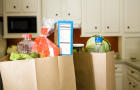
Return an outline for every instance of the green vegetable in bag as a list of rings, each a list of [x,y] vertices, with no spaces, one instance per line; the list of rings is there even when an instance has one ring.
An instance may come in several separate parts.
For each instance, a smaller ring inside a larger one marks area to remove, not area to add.
[[[92,37],[87,41],[86,47],[85,51],[86,49],[86,52],[96,52],[95,47],[96,47],[95,38],[96,37],[102,37],[98,35],[96,35]],[[103,40],[102,44],[104,45],[104,51],[107,52],[111,51],[111,43],[110,45],[109,41],[105,40],[102,36]]]

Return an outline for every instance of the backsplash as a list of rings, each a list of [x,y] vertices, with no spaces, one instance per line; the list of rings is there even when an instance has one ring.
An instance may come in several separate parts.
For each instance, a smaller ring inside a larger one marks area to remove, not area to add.
[[[73,36],[73,43],[83,43],[85,46],[87,41],[90,37],[80,37],[81,33],[81,29],[74,29]],[[105,39],[107,39],[111,44],[111,49],[115,51],[116,52],[118,52],[118,37],[105,37]],[[7,39],[7,46],[16,45],[17,45],[18,42],[22,40],[23,39]],[[54,34],[52,34],[52,35],[48,37],[51,41],[54,41]]]

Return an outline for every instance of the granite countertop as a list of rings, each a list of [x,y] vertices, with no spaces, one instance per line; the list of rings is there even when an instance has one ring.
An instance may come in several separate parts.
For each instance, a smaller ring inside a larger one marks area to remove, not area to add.
[[[132,67],[140,71],[140,60],[134,61],[128,60],[124,62],[127,64],[127,65]]]
[[[119,59],[121,60],[115,60],[115,64],[125,64],[134,68],[140,71],[140,60],[133,61],[131,60],[123,60]]]
[[[115,62],[115,64],[124,64],[126,62],[124,60],[120,59],[116,59]]]

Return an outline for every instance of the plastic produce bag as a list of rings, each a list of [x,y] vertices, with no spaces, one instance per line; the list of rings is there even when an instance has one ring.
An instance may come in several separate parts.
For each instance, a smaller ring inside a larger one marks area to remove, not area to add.
[[[45,20],[45,26],[42,27],[41,31],[41,35],[37,37],[34,41],[35,42],[33,46],[32,47],[32,51],[37,52],[40,56],[41,57],[55,56],[59,56],[59,49],[54,43],[50,41],[47,37],[48,36],[54,31],[53,27],[52,29],[53,25],[51,25],[55,23],[51,22],[51,20]]]
[[[43,24],[42,29],[46,29],[47,28],[48,29],[47,32],[44,32],[48,34],[46,35],[49,36],[54,32],[54,26],[55,20],[53,19],[46,19],[44,16],[43,19]]]

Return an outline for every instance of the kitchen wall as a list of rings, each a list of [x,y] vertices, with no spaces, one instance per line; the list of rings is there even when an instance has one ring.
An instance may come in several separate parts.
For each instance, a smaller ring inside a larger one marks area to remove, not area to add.
[[[74,29],[73,38],[73,43],[82,43],[86,45],[86,43],[89,38],[90,37],[80,37],[81,31],[81,29]],[[107,39],[111,44],[111,49],[115,51],[116,52],[118,52],[118,37],[105,37],[105,39]],[[7,42],[8,46],[15,45],[20,41],[23,39],[7,39]],[[54,36],[52,33],[52,35],[48,37],[51,41],[54,41]]]

